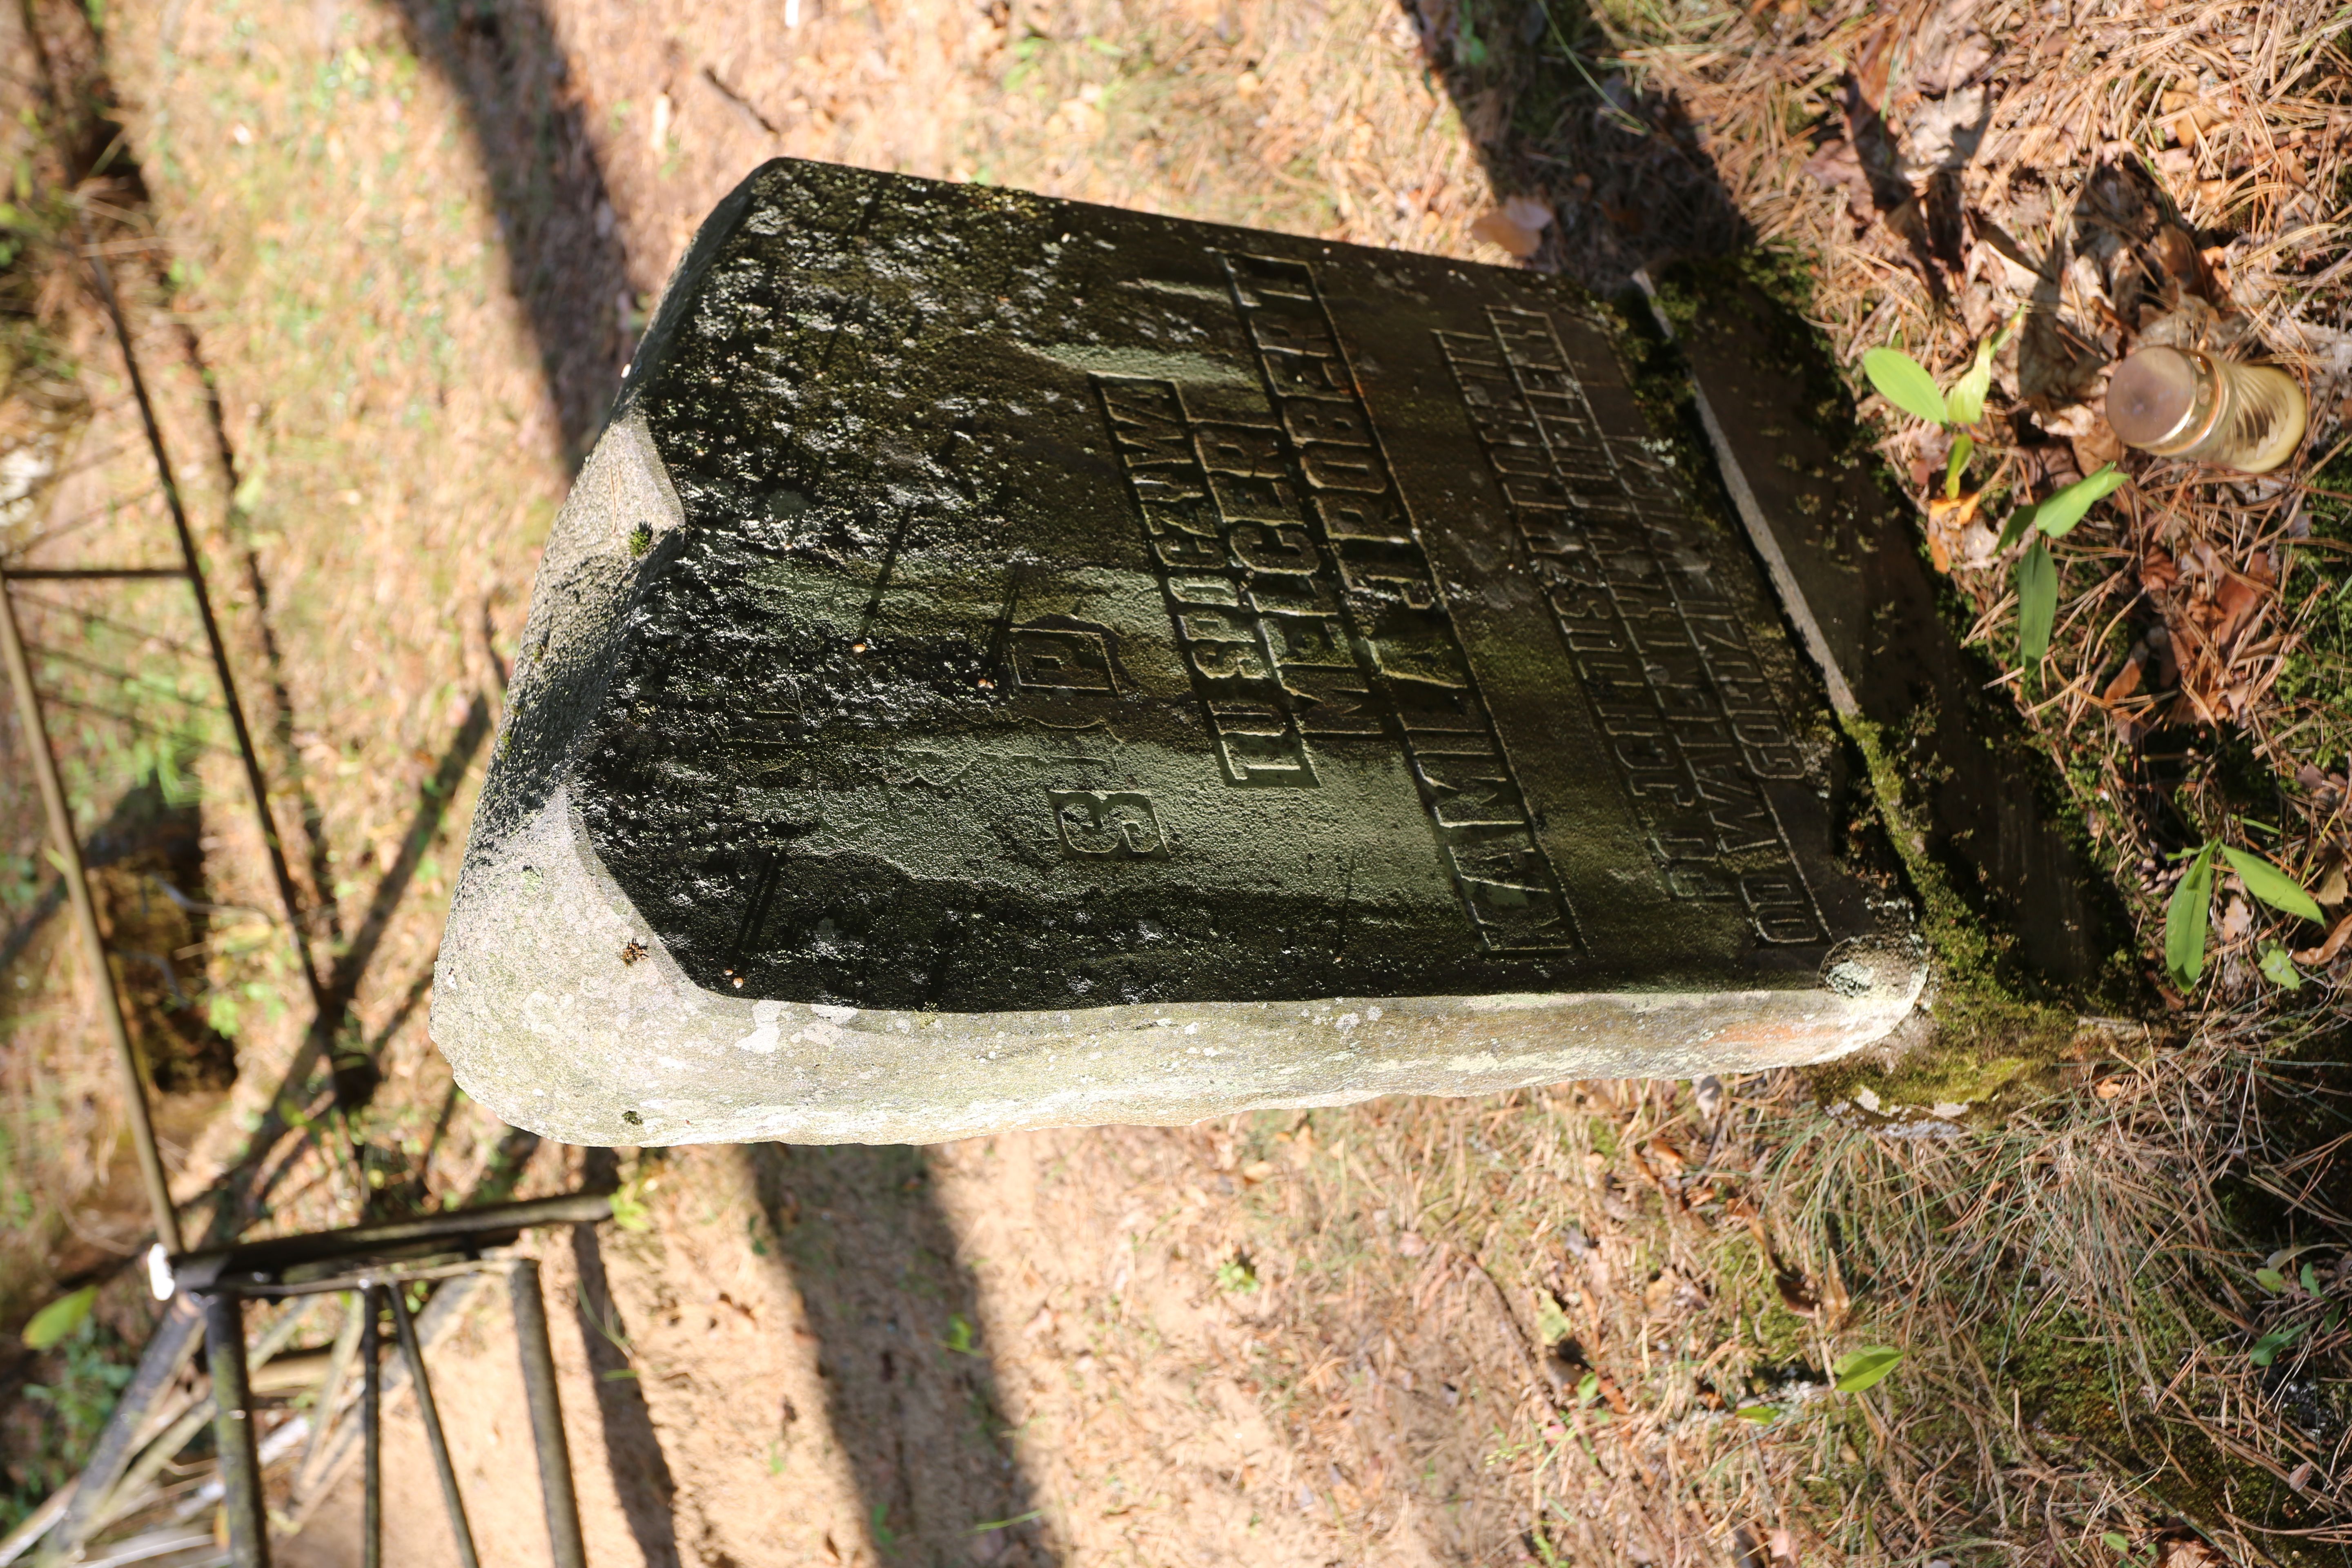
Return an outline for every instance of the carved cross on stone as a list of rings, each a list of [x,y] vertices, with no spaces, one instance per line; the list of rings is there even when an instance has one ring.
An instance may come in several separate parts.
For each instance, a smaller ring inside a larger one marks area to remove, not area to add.
[[[436,972],[432,1031],[469,1093],[513,1123],[578,1142],[928,1141],[1034,1125],[1183,1121],[1255,1107],[1339,1104],[1389,1092],[1475,1093],[1580,1076],[1681,1076],[1823,1059],[1881,1038],[1914,1008],[1926,972],[1916,943],[1840,858],[1845,786],[1833,724],[1746,553],[1634,403],[1605,314],[1559,279],[782,160],[758,170],[713,214],[670,284],[604,434],[554,525]]]

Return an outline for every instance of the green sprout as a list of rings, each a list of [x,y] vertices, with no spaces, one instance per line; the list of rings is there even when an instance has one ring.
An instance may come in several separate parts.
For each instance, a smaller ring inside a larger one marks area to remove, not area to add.
[[[2308,892],[2287,873],[2260,855],[2213,840],[2198,849],[2168,903],[2165,924],[2165,956],[2168,972],[2183,988],[2196,984],[2204,968],[2217,858],[2226,861],[2252,897],[2277,910],[2315,923],[2325,921],[2320,908]],[[2293,990],[2301,981],[2283,949],[2276,949],[2277,963],[2266,951],[2262,962],[2263,972],[2274,982]]]

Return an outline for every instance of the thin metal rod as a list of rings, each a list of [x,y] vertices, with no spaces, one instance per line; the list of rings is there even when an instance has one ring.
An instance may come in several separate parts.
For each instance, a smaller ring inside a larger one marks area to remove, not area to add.
[[[251,1414],[242,1299],[233,1291],[218,1290],[203,1298],[207,1360],[215,1404],[215,1444],[223,1491],[222,1504],[233,1568],[269,1568],[269,1553],[259,1465]]]
[[[340,1293],[366,1279],[390,1285],[421,1281],[436,1281],[488,1272],[494,1266],[476,1258],[456,1261],[412,1267],[372,1267],[346,1275],[288,1284],[273,1284],[241,1277],[237,1281],[238,1289],[249,1298],[266,1300],[297,1300]]]
[[[489,1245],[491,1237],[510,1237],[528,1227],[562,1224],[600,1223],[611,1217],[610,1195],[582,1193],[512,1203],[446,1210],[408,1219],[269,1239],[210,1249],[173,1259],[174,1275],[184,1288],[200,1291],[224,1277],[246,1273],[278,1274],[299,1265],[348,1258],[354,1259],[413,1243],[469,1239],[478,1245]]]
[[[84,254],[119,346],[182,553],[184,574],[192,592],[236,742],[277,888],[317,1016],[324,1018],[327,1000],[304,928],[299,900],[269,804],[268,790],[243,710],[182,497],[110,274],[85,232],[81,237]]]
[[[155,1142],[142,1071],[127,1029],[95,914],[79,841],[59,779],[14,610],[4,586],[0,588],[0,652],[4,652],[24,733],[25,746],[36,773],[102,1025],[110,1039],[140,1172],[160,1241],[169,1254],[178,1254],[182,1246],[180,1228]]]
[[[175,580],[186,577],[189,573],[183,567],[72,568],[18,567],[0,569],[0,579],[10,581],[100,581],[121,580]]]
[[[540,1476],[552,1561],[556,1568],[585,1568],[584,1546],[562,1411],[538,1262],[528,1258],[512,1259],[507,1266],[508,1281]]]
[[[49,1545],[50,1552],[69,1558],[103,1521],[105,1507],[133,1457],[139,1436],[147,1427],[150,1415],[192,1355],[205,1325],[191,1302],[177,1299],[166,1304],[163,1318],[151,1337],[129,1384],[124,1389],[85,1463],[76,1494]]]
[[[362,1316],[361,1356],[363,1374],[362,1416],[364,1447],[362,1568],[382,1568],[382,1472],[381,1431],[382,1379],[380,1325],[384,1293],[383,1287],[371,1283],[361,1289],[359,1310]]]
[[[462,1568],[478,1568],[478,1562],[446,1436],[431,1390],[413,1321],[400,1288],[393,1288],[386,1295],[439,1480],[451,1529]]]

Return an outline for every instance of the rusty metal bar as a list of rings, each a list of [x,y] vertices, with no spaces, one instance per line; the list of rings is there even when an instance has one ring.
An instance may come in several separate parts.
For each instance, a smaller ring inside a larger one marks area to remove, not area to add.
[[[184,1288],[200,1291],[229,1275],[277,1275],[303,1265],[364,1258],[417,1244],[448,1241],[454,1247],[482,1247],[510,1239],[524,1229],[553,1225],[602,1223],[612,1216],[610,1195],[575,1192],[545,1198],[450,1209],[408,1218],[331,1231],[263,1239],[174,1258],[174,1277]]]
[[[537,1259],[519,1257],[505,1265],[552,1558],[555,1568],[585,1568],[584,1545],[557,1383],[547,1317]]]
[[[462,1568],[480,1568],[446,1435],[430,1386],[413,1320],[408,1311],[402,1287],[394,1286],[386,1294],[403,1356],[405,1362],[442,1491],[451,1530]]]
[[[169,1255],[179,1253],[182,1244],[179,1224],[156,1146],[142,1071],[129,1036],[91,900],[79,840],[58,776],[12,603],[0,585],[0,653],[5,653],[28,753],[37,777],[102,1024],[111,1045],[142,1180],[152,1212],[158,1240]]]
[[[216,1289],[203,1298],[207,1363],[213,1384],[219,1474],[223,1487],[222,1504],[233,1568],[269,1568],[269,1551],[259,1463],[250,1409],[250,1393],[241,1296],[232,1289]]]
[[[183,573],[191,589],[236,742],[273,874],[318,1020],[327,1016],[327,999],[304,927],[299,902],[269,803],[268,790],[241,705],[183,500],[127,324],[108,268],[84,230],[81,247],[119,346],[183,558]]]
[[[364,1447],[362,1568],[382,1568],[382,1481],[381,1420],[382,1391],[381,1321],[385,1288],[371,1282],[361,1289],[359,1310],[362,1313],[361,1346],[363,1379],[361,1415]]]

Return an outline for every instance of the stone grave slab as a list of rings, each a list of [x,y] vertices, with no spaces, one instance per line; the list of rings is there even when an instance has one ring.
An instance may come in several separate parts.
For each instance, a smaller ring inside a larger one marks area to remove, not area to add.
[[[1585,1076],[1683,1076],[1823,1059],[1879,1040],[1913,1011],[1927,968],[1895,900],[1846,866],[1835,726],[1738,534],[1705,509],[1633,398],[1603,315],[1559,279],[794,161],[757,170],[710,217],[675,276],[548,544],[436,971],[431,1029],[467,1092],[515,1124],[578,1142],[929,1141],[1038,1125],[1181,1121],[1255,1107],[1336,1105],[1390,1092],[1475,1093]]]

